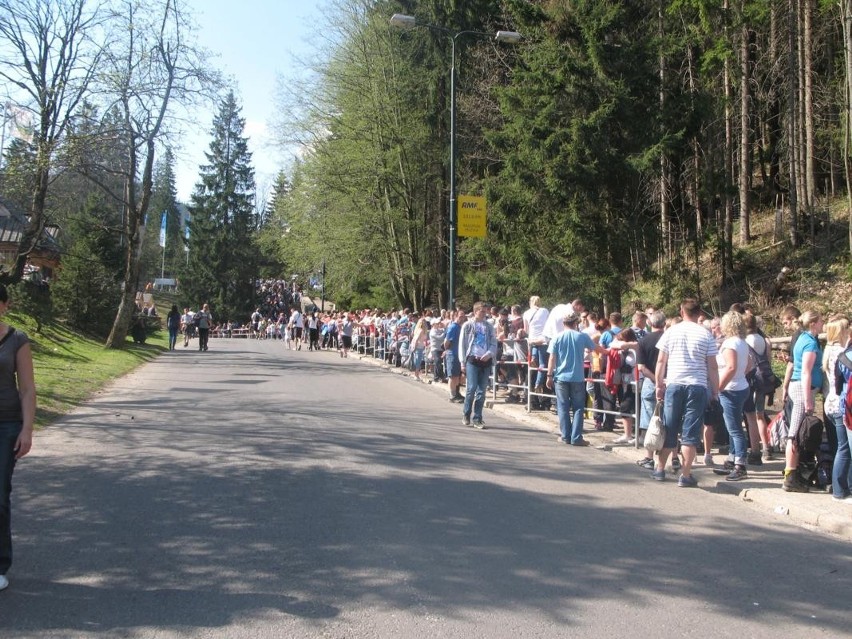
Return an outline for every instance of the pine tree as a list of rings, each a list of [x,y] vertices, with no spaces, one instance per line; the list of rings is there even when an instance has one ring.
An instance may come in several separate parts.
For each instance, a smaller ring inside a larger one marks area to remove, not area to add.
[[[212,133],[213,138],[206,156],[208,164],[201,166],[200,180],[195,187],[190,208],[190,251],[188,268],[182,280],[190,306],[210,302],[216,321],[244,320],[254,302],[254,279],[257,275],[257,254],[255,240],[257,225],[254,171],[244,132],[245,122],[234,95],[231,91],[220,105],[219,113],[214,117]]]

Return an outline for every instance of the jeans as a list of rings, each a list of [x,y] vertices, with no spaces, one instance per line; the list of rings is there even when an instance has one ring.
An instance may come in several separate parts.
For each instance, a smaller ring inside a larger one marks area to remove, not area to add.
[[[749,388],[737,391],[722,391],[719,396],[725,424],[730,440],[730,456],[733,456],[735,464],[746,466],[748,441],[743,426],[743,407],[750,392]]]
[[[470,362],[466,362],[466,389],[463,412],[465,416],[471,417],[471,412],[473,421],[482,421],[482,412],[485,401],[489,377],[491,369],[490,362],[488,367],[480,367]]]
[[[0,422],[0,483],[0,535],[0,575],[5,575],[12,563],[11,507],[11,480],[16,461],[14,448],[22,427],[22,422]]]
[[[199,350],[207,350],[207,347],[209,335],[209,328],[198,328],[199,344]]]
[[[547,345],[535,345],[531,347],[531,364],[543,370],[538,370],[536,374],[533,389],[543,387],[546,379],[546,370],[548,365],[549,355],[547,351]]]
[[[436,350],[432,349],[431,352],[433,363],[433,380],[436,382],[440,381],[444,379],[443,362],[443,350]]]
[[[655,383],[646,378],[642,380],[641,393],[641,408],[639,429],[643,430],[647,429],[656,407],[657,402],[656,397]]]
[[[828,415],[826,421],[833,424],[837,437],[837,451],[833,462],[832,483],[832,491],[834,496],[840,498],[849,495],[852,487],[852,431],[846,429],[841,415],[836,416]]]
[[[690,446],[697,446],[702,442],[704,414],[708,399],[708,392],[706,387],[702,385],[692,385],[668,384],[665,393],[663,410],[666,433],[664,448],[669,449],[677,448],[677,435],[682,433],[682,444]]]
[[[580,443],[583,439],[583,415],[585,408],[586,393],[585,388],[585,382],[569,382],[555,381],[555,387],[557,410],[562,438],[572,444]]]
[[[421,370],[424,356],[424,348],[415,348],[413,355],[413,364],[412,368],[415,373],[419,374]]]
[[[178,334],[178,327],[171,327],[167,330],[169,330],[169,349],[174,351],[176,343]]]

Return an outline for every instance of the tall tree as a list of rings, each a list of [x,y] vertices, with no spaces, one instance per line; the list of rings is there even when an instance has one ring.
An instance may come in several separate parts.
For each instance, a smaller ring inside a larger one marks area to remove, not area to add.
[[[14,266],[11,270],[0,270],[0,281],[7,283],[18,281],[21,277],[29,254],[35,246],[46,224],[45,208],[54,157],[73,116],[90,89],[90,84],[99,67],[99,62],[106,43],[97,43],[92,36],[105,16],[98,5],[84,0],[0,0],[0,79],[8,83],[14,100],[33,114],[33,145],[35,152],[35,173],[28,205],[29,220],[21,240]]]
[[[244,135],[245,121],[240,115],[241,109],[232,90],[221,102],[218,114],[214,118],[210,148],[206,154],[207,164],[201,167],[200,179],[192,196],[190,234],[190,262],[188,271],[182,279],[188,296],[199,303],[210,302],[216,315],[224,320],[238,320],[246,317],[254,303],[254,281],[257,276],[258,257],[255,242],[257,219],[255,212],[255,179],[247,139]]]
[[[142,0],[125,0],[113,20],[113,27],[124,36],[113,45],[104,57],[105,66],[101,77],[105,93],[112,97],[120,114],[120,128],[114,133],[126,142],[127,157],[122,167],[123,193],[112,195],[122,202],[125,255],[120,303],[106,345],[114,349],[123,345],[130,326],[140,274],[140,262],[145,235],[144,228],[153,189],[153,170],[158,146],[169,131],[169,116],[175,102],[187,103],[218,86],[218,77],[209,71],[202,51],[188,39],[192,29],[181,0],[159,0],[153,3]]]

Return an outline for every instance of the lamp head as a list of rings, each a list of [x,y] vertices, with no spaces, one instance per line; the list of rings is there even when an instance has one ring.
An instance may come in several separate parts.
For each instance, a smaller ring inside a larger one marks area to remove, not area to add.
[[[394,14],[390,19],[390,24],[395,27],[400,28],[408,29],[417,26],[417,22],[415,17],[413,16],[402,14]]]
[[[513,31],[497,31],[495,38],[496,41],[505,43],[514,44],[520,41],[522,37],[520,33]]]

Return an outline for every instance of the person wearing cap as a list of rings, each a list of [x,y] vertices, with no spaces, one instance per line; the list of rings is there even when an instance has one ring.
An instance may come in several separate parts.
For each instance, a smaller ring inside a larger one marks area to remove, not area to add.
[[[546,377],[546,387],[555,390],[560,428],[559,442],[576,446],[589,446],[588,440],[583,439],[583,416],[586,400],[586,388],[584,374],[584,357],[586,350],[594,351],[604,355],[605,350],[594,342],[589,335],[578,330],[579,315],[572,309],[565,313],[562,320],[564,328],[550,343],[548,349],[549,356]]]

